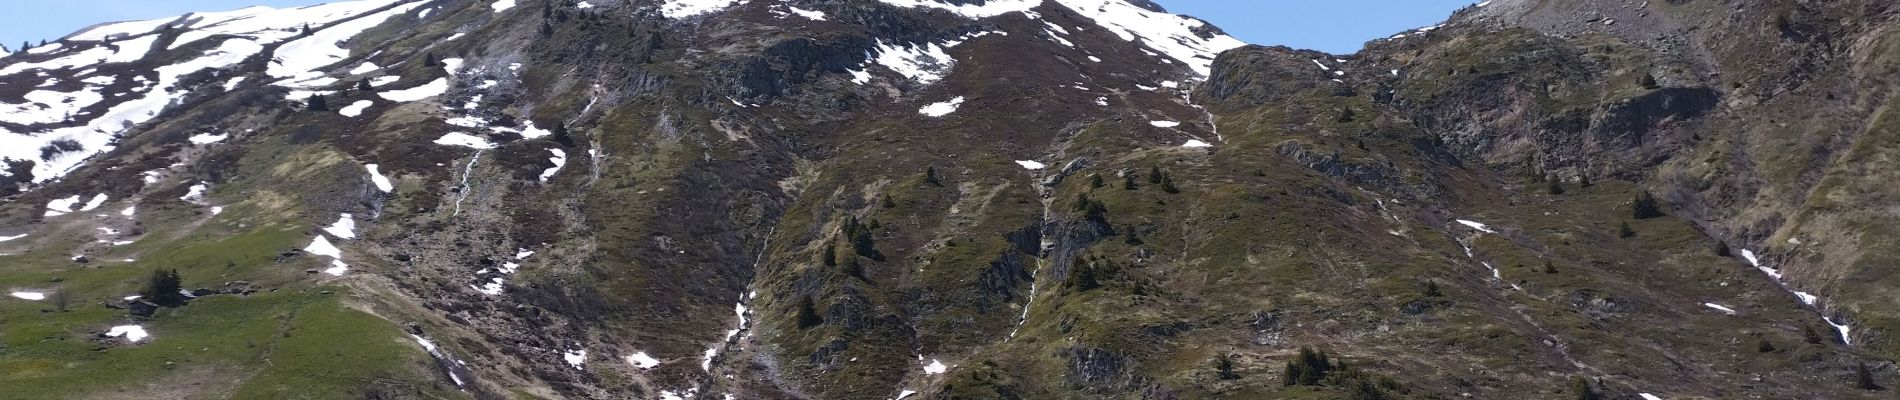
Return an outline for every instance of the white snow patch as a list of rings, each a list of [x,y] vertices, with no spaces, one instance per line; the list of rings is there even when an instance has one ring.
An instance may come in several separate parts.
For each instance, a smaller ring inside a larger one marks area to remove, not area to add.
[[[108,196],[102,193],[96,195],[77,211],[91,211],[101,206],[104,202],[108,200]]]
[[[1456,220],[1458,223],[1486,233],[1496,233],[1496,231],[1492,230],[1485,224],[1468,220]]]
[[[941,117],[955,112],[965,100],[964,96],[959,96],[947,101],[930,104],[920,108],[919,112],[924,115],[932,117]]]
[[[514,7],[516,4],[516,0],[497,0],[490,5],[494,12],[499,13]]]
[[[1649,393],[1640,393],[1639,396],[1646,400],[1663,400],[1663,398]]]
[[[1243,41],[1224,34],[1203,39],[1197,31],[1202,31],[1208,25],[1200,20],[1184,16],[1151,11],[1122,0],[1054,0],[1114,33],[1124,40],[1138,42],[1168,57],[1183,63],[1200,76],[1208,76],[1215,55],[1226,50],[1247,45]],[[1026,0],[1031,7],[1040,4],[1040,0]]]
[[[549,160],[554,166],[544,171],[539,177],[542,183],[546,183],[561,170],[566,163],[567,159],[566,153],[562,150],[558,149],[547,149],[552,155]]]
[[[326,256],[336,259],[341,259],[340,249],[336,247],[325,237],[321,235],[317,235],[310,244],[302,250],[312,254]]]
[[[5,242],[14,240],[26,237],[29,234],[19,234],[21,235],[7,236],[0,236],[0,242]]]
[[[56,199],[48,202],[46,209],[45,216],[55,216],[62,215],[73,212],[73,206],[77,204],[81,199],[77,194],[66,198]]]
[[[427,1],[413,1],[376,14],[353,19],[317,30],[304,37],[282,45],[273,53],[276,57],[265,72],[272,77],[302,80],[324,76],[321,68],[334,64],[350,56],[350,50],[339,46],[362,32],[381,24],[395,16],[405,14]]]
[[[922,7],[943,10],[968,18],[986,18],[1016,12],[1027,12],[1041,4],[1043,0],[990,0],[976,4],[953,4],[940,0],[878,0],[884,3],[900,7]]]
[[[1183,144],[1182,147],[1193,148],[1201,148],[1212,147],[1212,145],[1208,143],[1201,140],[1196,139],[1194,140],[1190,140]]]
[[[363,111],[373,104],[373,101],[369,100],[358,100],[339,110],[339,114],[348,117],[355,117],[360,116]]]
[[[442,145],[461,146],[479,149],[491,149],[495,147],[494,144],[483,138],[459,132],[451,132],[434,141],[434,143]]]
[[[416,101],[440,95],[449,89],[449,83],[447,78],[439,78],[427,83],[416,87],[405,89],[382,91],[378,92],[378,96],[390,101],[403,102]]]
[[[1021,166],[1026,169],[1033,170],[1040,170],[1046,167],[1046,165],[1037,161],[1023,160],[1014,161]]]
[[[947,366],[940,361],[932,358],[931,363],[923,367],[923,372],[928,375],[942,374],[947,371]]]
[[[381,68],[373,62],[365,62],[347,72],[352,75],[360,75],[375,71]]]
[[[1155,121],[1150,121],[1151,126],[1162,128],[1173,128],[1182,125],[1178,122],[1174,121],[1165,121],[1157,120]]]
[[[743,2],[746,0],[664,0],[660,12],[667,18],[678,19],[714,12]]]
[[[124,337],[130,342],[138,342],[142,341],[150,336],[142,326],[136,325],[123,325],[112,327],[105,335],[108,337]]]
[[[1717,310],[1729,315],[1736,315],[1737,311],[1731,308],[1721,305],[1714,303],[1703,303],[1704,306]]]
[[[366,164],[365,167],[371,176],[372,183],[382,192],[389,193],[393,191],[393,185],[389,178],[385,177],[380,171],[379,164]]]
[[[918,392],[911,390],[906,389],[901,391],[895,399],[896,400],[901,400],[913,395],[914,395]]]
[[[44,293],[38,292],[15,291],[10,293],[11,296],[16,298],[33,301],[38,301],[43,300],[47,297]]]
[[[587,351],[584,349],[576,349],[567,351],[563,355],[564,361],[578,370],[583,370],[585,358]]]
[[[635,367],[644,370],[656,367],[660,364],[660,361],[650,356],[644,352],[636,352],[625,357],[626,362]]]
[[[192,136],[188,139],[191,143],[198,144],[208,144],[221,142],[229,137],[229,134],[218,134],[204,133]]]
[[[339,219],[328,227],[324,228],[324,231],[340,239],[356,239],[355,229],[356,225],[351,214],[345,213],[340,215]]]
[[[823,11],[800,9],[802,8],[788,6],[788,8],[792,13],[808,19],[822,21],[826,20],[826,15]]]
[[[185,195],[180,197],[180,200],[187,202],[195,203],[202,202],[208,189],[207,183],[201,182],[190,187]]]

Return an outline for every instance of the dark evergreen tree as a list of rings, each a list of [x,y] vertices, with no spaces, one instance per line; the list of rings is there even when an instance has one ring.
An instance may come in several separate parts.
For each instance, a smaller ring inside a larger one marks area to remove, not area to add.
[[[1866,363],[1862,362],[1856,364],[1856,382],[1858,388],[1871,391],[1882,389],[1876,383]]]
[[[366,78],[361,80],[358,80],[355,86],[356,90],[362,92],[373,92],[374,89]]]
[[[831,242],[827,242],[821,253],[821,264],[827,267],[837,266],[837,252],[835,243]]]
[[[1775,351],[1776,349],[1771,342],[1766,339],[1762,339],[1758,342],[1757,351],[1763,353],[1770,353]]]
[[[1552,274],[1559,273],[1557,269],[1551,261],[1545,260],[1543,268],[1543,272],[1548,274]]]
[[[328,111],[327,102],[325,96],[321,94],[314,94],[307,101],[307,105],[306,110],[311,111]]]
[[[1423,294],[1428,297],[1444,297],[1442,291],[1438,284],[1433,280],[1427,280],[1424,285]]]
[[[571,147],[575,145],[571,132],[564,123],[554,122],[551,131],[552,140],[563,146]]]
[[[1302,347],[1296,359],[1287,361],[1282,383],[1287,386],[1317,386],[1332,372],[1333,366],[1324,351],[1316,351],[1309,347]]]
[[[424,58],[423,65],[426,67],[437,67],[441,65],[436,56],[433,52],[425,53]]]
[[[1180,191],[1170,176],[1164,175],[1161,182],[1161,188],[1165,193],[1174,194],[1178,194]]]
[[[889,194],[884,194],[880,196],[880,202],[882,207],[887,208],[895,208],[897,205]]]
[[[1657,200],[1653,195],[1646,191],[1641,191],[1632,200],[1632,216],[1636,219],[1645,219],[1659,217],[1663,215]]]
[[[1579,175],[1579,186],[1585,188],[1593,186],[1593,182],[1587,174],[1582,174],[1584,175]]]
[[[551,37],[553,33],[553,28],[550,22],[544,21],[540,29],[540,32],[543,37]]]
[[[1565,193],[1561,180],[1553,174],[1546,179],[1548,185],[1547,192],[1552,195],[1561,195]]]
[[[1148,175],[1148,182],[1151,184],[1160,184],[1164,177],[1164,172],[1157,166],[1153,166]]]
[[[1336,120],[1339,123],[1349,123],[1354,121],[1356,116],[1354,109],[1350,107],[1346,107],[1341,111]]]
[[[1083,260],[1075,262],[1064,282],[1064,286],[1079,292],[1084,292],[1098,288],[1101,286],[1099,279],[1097,275],[1098,271],[1093,261]]]
[[[1716,255],[1722,257],[1731,257],[1732,253],[1730,248],[1725,242],[1721,241],[1717,241],[1716,245],[1714,249]]]
[[[1581,377],[1572,379],[1571,390],[1575,395],[1577,400],[1601,400],[1602,396],[1596,390],[1589,380]]]
[[[1231,354],[1222,354],[1217,356],[1213,363],[1219,379],[1226,380],[1232,380],[1239,379],[1240,375],[1235,372]]]
[[[1644,89],[1657,89],[1661,87],[1655,76],[1651,73],[1645,73],[1640,83]]]
[[[854,216],[847,216],[844,223],[843,232],[853,249],[855,254],[876,260],[882,260],[881,256],[875,249],[872,229],[864,225]]]
[[[1802,331],[1804,342],[1810,344],[1820,344],[1823,340],[1819,333],[1811,326],[1804,326]]]
[[[1091,174],[1089,180],[1089,184],[1091,189],[1104,187],[1105,185],[1103,178],[1098,174]]]
[[[801,299],[797,306],[796,315],[796,320],[798,328],[803,329],[808,329],[823,324],[824,320],[818,313],[813,299],[809,296],[801,297]]]
[[[140,293],[141,299],[165,307],[175,307],[183,305],[187,299],[182,292],[182,280],[176,270],[155,270],[150,277]]]
[[[1138,188],[1136,183],[1136,179],[1133,173],[1125,173],[1123,175],[1124,181],[1122,187],[1125,190],[1137,190]]]
[[[1620,223],[1618,227],[1617,232],[1619,238],[1630,238],[1636,236],[1636,232],[1632,228],[1627,221],[1625,221]]]
[[[937,171],[933,166],[929,166],[925,172],[925,183],[930,184],[928,185],[939,187],[943,186]]]
[[[313,34],[313,32],[307,23],[302,26],[300,34],[302,36],[309,36]]]

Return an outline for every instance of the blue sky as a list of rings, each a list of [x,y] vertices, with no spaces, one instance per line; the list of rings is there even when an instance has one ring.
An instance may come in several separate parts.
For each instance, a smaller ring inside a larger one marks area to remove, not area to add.
[[[1390,35],[1406,29],[1432,25],[1444,19],[1452,10],[1474,2],[1470,0],[1154,0],[1173,12],[1195,16],[1210,21],[1235,36],[1250,43],[1313,49],[1339,54],[1357,51],[1365,41]],[[282,7],[318,4],[325,0],[32,0],[8,2],[9,20],[0,25],[0,43],[11,49],[26,41],[52,40],[87,26],[101,22],[160,18],[195,11],[221,11],[255,5]]]

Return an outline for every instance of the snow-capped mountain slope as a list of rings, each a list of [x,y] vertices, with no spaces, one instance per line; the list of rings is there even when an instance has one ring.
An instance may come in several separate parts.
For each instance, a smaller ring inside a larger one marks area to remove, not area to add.
[[[82,398],[136,392],[161,397],[299,398],[880,399],[905,398],[1855,398],[1894,378],[1880,291],[1838,276],[1875,277],[1882,243],[1843,232],[1879,232],[1831,215],[1881,222],[1878,186],[1836,186],[1793,178],[1862,183],[1884,148],[1877,132],[1819,139],[1773,127],[1809,121],[1832,132],[1876,132],[1884,107],[1886,18],[1874,2],[1758,10],[1709,4],[1501,1],[1465,9],[1447,23],[1393,35],[1352,56],[1245,45],[1207,24],[1140,0],[402,0],[345,2],[291,9],[253,8],[102,25],[0,59],[0,288],[0,335],[27,334],[0,351],[0,364],[32,369],[0,376],[7,393],[30,398]],[[1781,95],[1827,106],[1840,120],[1773,111],[1792,106]],[[1781,207],[1809,192],[1864,207]],[[1822,150],[1856,162],[1797,162],[1784,149]],[[1594,7],[1616,8],[1614,24],[1578,10]]]

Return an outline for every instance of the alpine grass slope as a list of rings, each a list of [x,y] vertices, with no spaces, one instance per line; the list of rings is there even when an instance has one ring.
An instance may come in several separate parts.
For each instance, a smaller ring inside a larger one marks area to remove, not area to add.
[[[1445,23],[1376,40],[1354,56],[1245,45],[1211,25],[1135,0],[365,0],[291,9],[255,8],[99,25],[0,59],[0,313],[0,398],[748,399],[1347,398],[1887,398],[1895,388],[1900,308],[1894,174],[1899,145],[1900,6],[1888,1],[1494,0],[1460,10]]]

